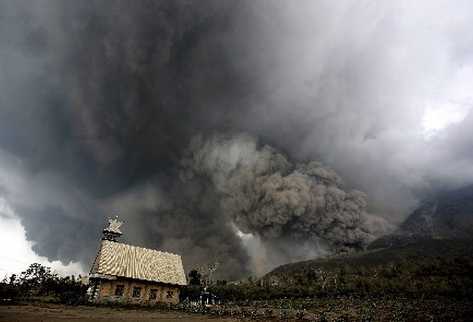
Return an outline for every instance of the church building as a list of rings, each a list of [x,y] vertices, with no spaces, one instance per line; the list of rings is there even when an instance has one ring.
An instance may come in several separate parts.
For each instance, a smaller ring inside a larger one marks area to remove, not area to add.
[[[180,255],[130,245],[118,242],[117,238],[123,235],[119,228],[122,224],[117,217],[109,220],[109,226],[103,230],[103,235],[98,252],[91,268],[89,276],[89,293],[92,302],[99,303],[116,302],[130,304],[152,305],[158,303],[179,303],[180,288],[186,284],[186,279]]]

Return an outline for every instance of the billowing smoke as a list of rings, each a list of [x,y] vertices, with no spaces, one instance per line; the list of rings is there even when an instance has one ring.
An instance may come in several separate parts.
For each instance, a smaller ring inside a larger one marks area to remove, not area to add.
[[[185,180],[192,179],[196,176],[203,176],[209,179],[221,196],[222,214],[230,219],[242,233],[256,235],[269,245],[275,242],[279,243],[283,240],[289,241],[297,247],[304,244],[311,244],[316,250],[320,244],[333,249],[360,248],[384,232],[388,225],[368,213],[366,196],[362,191],[344,189],[342,180],[333,169],[314,161],[296,164],[291,163],[284,155],[267,145],[259,147],[255,139],[247,135],[214,135],[207,139],[198,136],[192,140],[187,156],[182,162],[184,169],[180,176]]]

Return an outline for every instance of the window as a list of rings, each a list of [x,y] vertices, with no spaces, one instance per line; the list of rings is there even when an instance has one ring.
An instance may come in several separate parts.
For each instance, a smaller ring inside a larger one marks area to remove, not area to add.
[[[173,291],[167,291],[167,296],[165,297],[169,298],[173,298]]]
[[[124,285],[117,285],[115,291],[115,296],[123,296],[124,290]]]
[[[149,299],[152,300],[156,300],[157,298],[157,291],[159,290],[155,289],[151,289],[150,292]]]
[[[141,287],[134,287],[133,290],[132,297],[137,298],[139,298],[141,295]]]

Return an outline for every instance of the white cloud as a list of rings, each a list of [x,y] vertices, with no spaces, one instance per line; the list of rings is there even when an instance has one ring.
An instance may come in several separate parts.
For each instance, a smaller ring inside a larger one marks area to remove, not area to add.
[[[50,262],[47,258],[39,256],[32,250],[33,242],[26,240],[25,230],[20,221],[4,198],[0,198],[0,278],[14,273],[17,274],[26,269],[31,263],[39,263],[52,268],[53,271],[61,275],[84,274],[84,269],[79,263],[73,262],[65,265],[58,261]]]
[[[426,139],[428,139],[434,136],[449,126],[458,123],[462,122],[468,114],[471,106],[461,104],[447,103],[440,104],[427,107],[425,111],[423,116],[422,121],[423,132]]]

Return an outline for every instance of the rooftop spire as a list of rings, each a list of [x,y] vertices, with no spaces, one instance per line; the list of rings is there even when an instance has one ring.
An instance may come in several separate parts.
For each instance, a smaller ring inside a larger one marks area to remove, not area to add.
[[[108,220],[109,226],[103,229],[103,235],[102,239],[107,240],[113,241],[117,241],[116,239],[122,235],[120,228],[122,226],[123,222],[119,220],[118,216],[113,217],[115,218],[109,218]]]

